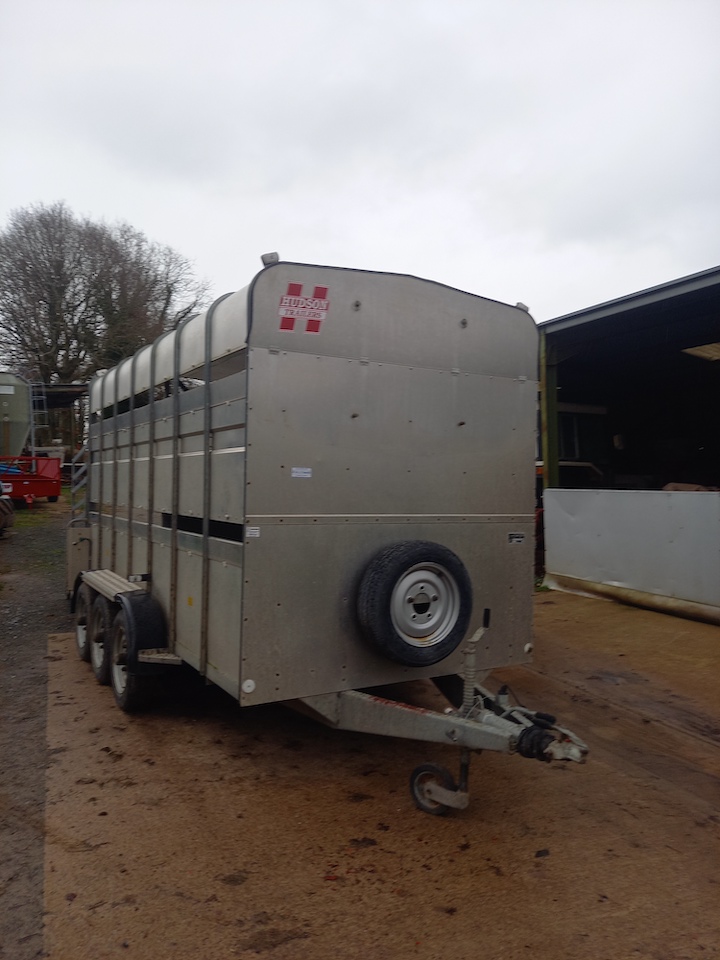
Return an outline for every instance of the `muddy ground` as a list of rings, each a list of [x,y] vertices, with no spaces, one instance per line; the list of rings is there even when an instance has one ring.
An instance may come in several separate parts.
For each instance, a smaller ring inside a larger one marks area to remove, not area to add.
[[[514,668],[498,675],[527,706],[554,711],[591,745],[588,764],[556,766],[488,753],[473,759],[470,808],[442,819],[415,810],[406,785],[412,768],[428,759],[456,769],[454,749],[328,730],[277,705],[241,711],[224,693],[184,677],[167,687],[156,708],[142,717],[125,717],[76,656],[64,596],[62,563],[64,510],[61,502],[20,517],[13,535],[0,542],[0,956],[1,960],[102,958],[324,960],[328,958],[485,958],[677,960],[720,957],[720,633],[718,628],[596,600],[540,591],[536,596],[536,659],[532,669]],[[422,683],[407,692],[422,699],[434,696]]]

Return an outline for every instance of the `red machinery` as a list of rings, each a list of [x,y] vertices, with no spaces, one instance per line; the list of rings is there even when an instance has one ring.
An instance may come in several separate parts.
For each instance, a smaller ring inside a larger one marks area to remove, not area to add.
[[[24,500],[29,507],[37,498],[46,497],[49,502],[56,502],[61,492],[61,461],[58,457],[0,456],[0,481],[2,485],[2,492],[10,496],[13,501]]]

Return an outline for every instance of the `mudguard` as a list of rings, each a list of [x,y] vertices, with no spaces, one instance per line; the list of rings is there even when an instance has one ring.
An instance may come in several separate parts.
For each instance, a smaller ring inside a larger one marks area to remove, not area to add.
[[[168,640],[166,621],[160,604],[153,596],[141,590],[118,594],[116,599],[126,615],[128,648],[127,657],[127,668],[129,672],[144,675],[163,673],[166,668],[158,664],[138,662],[138,651],[159,648],[167,648]]]

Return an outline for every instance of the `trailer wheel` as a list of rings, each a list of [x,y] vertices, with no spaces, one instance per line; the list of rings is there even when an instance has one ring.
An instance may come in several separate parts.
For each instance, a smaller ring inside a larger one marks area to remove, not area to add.
[[[89,632],[90,660],[95,677],[100,684],[107,685],[110,681],[110,640],[113,616],[113,609],[109,600],[99,594],[94,601],[89,615]]]
[[[404,541],[384,548],[369,564],[361,581],[358,597],[358,616],[366,638],[382,653],[390,659],[408,666],[418,667],[432,665],[446,658],[458,647],[466,632],[472,609],[472,586],[464,565],[452,551],[438,544],[422,541]]]
[[[427,796],[425,788],[430,783],[437,784],[450,791],[456,792],[457,787],[450,772],[444,767],[431,763],[427,763],[419,766],[413,770],[410,780],[410,787],[414,802],[421,811],[432,815],[441,816],[448,813],[450,807]]]
[[[121,609],[117,614],[113,622],[110,645],[111,657],[110,679],[116,703],[126,713],[136,712],[146,707],[150,696],[150,686],[153,678],[128,671],[129,641],[128,619],[125,610]]]
[[[88,621],[95,594],[87,584],[82,583],[79,588],[75,603],[75,629],[77,650],[80,659],[86,662],[90,662],[91,650],[88,633]]]

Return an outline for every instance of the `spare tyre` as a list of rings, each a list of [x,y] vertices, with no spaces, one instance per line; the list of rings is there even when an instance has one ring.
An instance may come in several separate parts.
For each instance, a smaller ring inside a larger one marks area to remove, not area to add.
[[[386,657],[407,666],[420,667],[432,665],[446,658],[458,647],[466,633],[472,610],[472,584],[463,563],[450,549],[432,542],[420,541],[404,541],[387,546],[377,554],[367,567],[360,585],[357,605],[359,621],[367,640]]]

